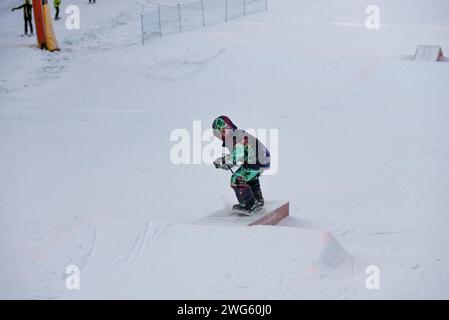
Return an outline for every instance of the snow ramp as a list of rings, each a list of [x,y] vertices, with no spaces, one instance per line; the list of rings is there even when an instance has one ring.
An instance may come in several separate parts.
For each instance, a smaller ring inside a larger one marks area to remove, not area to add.
[[[417,61],[430,61],[434,62],[439,61],[443,61],[445,60],[443,54],[441,46],[435,45],[418,45],[417,49],[416,50],[414,60]]]

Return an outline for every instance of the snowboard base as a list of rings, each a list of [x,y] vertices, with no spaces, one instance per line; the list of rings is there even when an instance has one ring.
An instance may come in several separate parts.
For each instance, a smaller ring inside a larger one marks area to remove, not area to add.
[[[252,226],[255,225],[275,225],[284,218],[289,215],[289,201],[267,201],[262,209],[250,215],[245,215],[233,212],[232,208],[227,208],[212,214],[196,222],[197,224],[216,225]]]

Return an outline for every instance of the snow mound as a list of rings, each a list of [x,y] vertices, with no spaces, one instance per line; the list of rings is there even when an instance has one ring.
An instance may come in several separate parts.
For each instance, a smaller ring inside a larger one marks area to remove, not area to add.
[[[354,275],[355,258],[347,252],[333,236],[330,232],[326,232],[321,235],[321,254],[313,263],[315,271],[319,272],[321,278],[339,279]]]

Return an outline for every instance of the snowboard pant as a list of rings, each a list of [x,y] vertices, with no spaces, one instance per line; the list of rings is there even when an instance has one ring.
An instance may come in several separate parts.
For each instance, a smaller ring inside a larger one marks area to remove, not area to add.
[[[59,6],[55,6],[55,12],[56,10],[55,16],[55,20],[59,19]]]
[[[231,178],[231,186],[234,190],[237,198],[241,207],[247,209],[251,208],[254,205],[255,201],[264,202],[262,194],[260,187],[259,178],[263,170],[261,169],[251,169],[243,166],[234,172]]]
[[[29,18],[25,18],[24,21],[24,26],[25,34],[28,34],[28,26],[29,24],[31,34],[33,34],[33,28],[32,21],[31,17]]]

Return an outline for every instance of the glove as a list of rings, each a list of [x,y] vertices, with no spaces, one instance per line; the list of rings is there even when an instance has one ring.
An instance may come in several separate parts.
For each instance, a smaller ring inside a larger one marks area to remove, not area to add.
[[[215,168],[220,169],[224,169],[226,170],[227,168],[226,161],[223,161],[223,157],[221,157],[217,159],[214,162],[214,164]]]
[[[229,170],[231,167],[236,166],[231,162],[227,160],[229,160],[228,157],[224,156],[219,158],[214,161],[214,166],[218,169]]]

